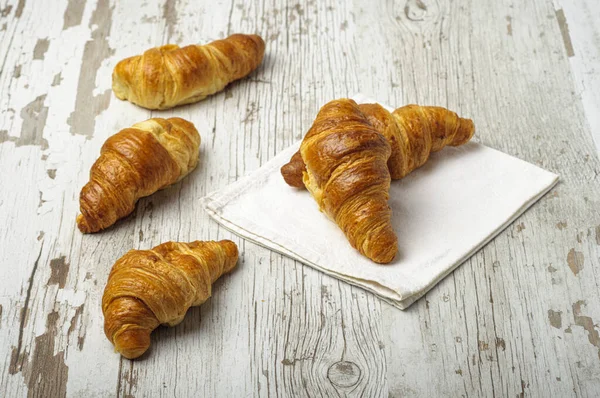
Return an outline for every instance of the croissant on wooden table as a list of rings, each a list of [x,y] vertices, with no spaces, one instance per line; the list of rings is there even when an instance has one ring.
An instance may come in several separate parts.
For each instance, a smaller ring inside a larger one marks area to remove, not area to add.
[[[119,219],[126,216],[132,212],[138,199],[147,196],[180,180],[192,171],[198,163],[200,136],[193,124],[181,118],[154,118],[133,125],[108,138],[101,148],[101,154],[91,168],[89,181],[82,189],[80,195],[80,208],[81,214],[77,216],[77,225],[81,232],[86,233],[96,232],[111,226]]]
[[[117,64],[112,75],[113,80],[112,87],[115,94],[119,99],[126,100],[148,109],[166,109],[199,101],[222,90],[231,82],[246,76],[258,67],[263,59],[265,44],[262,38],[257,35],[234,34],[222,40],[217,40],[205,45],[190,45],[182,48],[173,44],[152,48],[139,55],[124,59]]]
[[[391,224],[391,211],[388,205],[390,180],[401,178],[425,163],[431,152],[437,151],[448,145],[460,145],[469,141],[475,131],[472,120],[459,118],[456,114],[443,108],[411,105],[397,109],[391,113],[377,104],[357,104],[351,99],[340,99],[329,102],[321,108],[312,126],[302,141],[300,149],[281,170],[284,179],[291,186],[306,187],[318,203],[320,209],[342,229],[352,246],[376,263],[389,263],[394,259],[398,248],[397,238]]]
[[[105,334],[120,354],[130,359],[139,357],[150,347],[150,333],[161,324],[174,326],[181,322],[190,307],[202,305],[211,295],[212,284],[222,275],[231,271],[236,265],[238,258],[238,249],[234,242],[227,240],[217,242],[213,241],[204,242],[198,241],[189,243],[167,242],[148,250],[131,250],[115,263],[109,275],[102,299],[102,310],[105,318],[104,327]]]

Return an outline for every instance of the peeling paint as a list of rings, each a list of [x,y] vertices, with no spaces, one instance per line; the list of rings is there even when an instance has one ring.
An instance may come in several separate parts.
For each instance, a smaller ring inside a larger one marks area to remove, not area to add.
[[[163,17],[165,21],[165,26],[167,30],[167,34],[164,42],[169,42],[172,37],[174,32],[174,28],[178,22],[178,18],[176,6],[177,0],[167,0],[163,7]]]
[[[47,37],[43,39],[38,39],[34,48],[33,53],[33,59],[36,60],[43,60],[47,51],[50,43]]]
[[[568,57],[574,57],[574,51],[570,35],[568,26],[564,12],[562,9],[556,10],[556,17],[563,39],[564,44]]]
[[[55,179],[56,175],[56,169],[47,169],[46,171],[48,176],[49,176],[50,179]]]
[[[521,232],[522,230],[526,229],[525,224],[521,222],[520,224],[516,225],[516,230],[517,232]]]
[[[567,262],[569,267],[575,276],[584,268],[584,256],[582,252],[576,251],[573,247],[569,252],[567,258]]]
[[[82,18],[85,6],[85,0],[68,0],[67,8],[65,10],[63,17],[63,26],[62,30],[65,30],[71,27],[80,25],[82,21]]]
[[[67,121],[70,127],[71,134],[77,134],[89,137],[93,136],[95,125],[95,116],[107,109],[111,98],[111,89],[107,89],[101,94],[94,96],[95,80],[103,60],[114,54],[114,50],[110,48],[107,38],[111,31],[113,9],[109,4],[109,0],[99,0],[90,20],[89,27],[93,29],[90,40],[86,42],[83,54],[74,109]]]
[[[480,351],[484,351],[489,349],[489,344],[486,342],[479,340],[478,343],[478,350]]]
[[[59,86],[62,81],[62,72],[60,72],[54,76],[51,86]]]
[[[600,225],[595,228],[595,236],[596,244],[599,245],[600,245]]]
[[[23,122],[21,130],[21,135],[18,137],[13,137],[8,135],[6,130],[0,131],[0,144],[7,141],[14,142],[18,148],[18,146],[30,145],[39,146],[43,149],[48,149],[48,144],[47,140],[43,138],[43,131],[45,126],[49,108],[43,105],[47,94],[45,94],[38,97],[23,108],[20,113]]]
[[[560,311],[548,310],[548,318],[551,326],[559,330],[562,326],[562,320],[561,316],[562,312]]]
[[[567,227],[567,222],[565,221],[561,221],[557,223],[556,226],[557,229],[561,230]]]
[[[23,372],[29,388],[28,393],[28,397],[65,397],[68,377],[68,367],[65,363],[64,356],[64,350],[54,354],[55,348],[55,341],[58,331],[57,324],[59,319],[59,315],[55,310],[47,315],[46,329],[45,333],[35,338],[35,347],[30,363],[23,367]]]
[[[17,79],[20,78],[22,69],[22,65],[15,65],[13,72],[13,78]]]
[[[572,308],[573,310],[573,315],[575,324],[584,328],[585,332],[587,330],[589,343],[600,349],[600,337],[599,332],[595,328],[594,322],[591,317],[581,315],[581,307],[587,304],[584,300],[580,300],[573,304]]]
[[[0,17],[5,17],[9,15],[12,10],[13,6],[12,5],[8,5],[2,9],[0,9]]]
[[[502,349],[502,351],[505,351],[506,347],[506,344],[504,339],[502,338],[496,338],[496,347]]]
[[[15,16],[16,18],[20,18],[22,15],[25,5],[25,0],[19,0],[16,11],[15,12]]]
[[[512,24],[512,17],[510,16],[506,16],[507,26],[507,34],[508,36],[512,36],[513,35]]]
[[[68,274],[69,270],[69,264],[65,261],[67,257],[63,256],[58,257],[50,261],[51,274],[48,280],[47,285],[58,285],[60,289],[64,288]]]

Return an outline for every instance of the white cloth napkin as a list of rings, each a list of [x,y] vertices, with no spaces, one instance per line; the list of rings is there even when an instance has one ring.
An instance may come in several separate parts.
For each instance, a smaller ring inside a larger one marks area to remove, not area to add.
[[[219,223],[237,235],[302,262],[335,277],[368,290],[400,309],[405,309],[421,297],[437,283],[486,244],[554,186],[558,180],[558,176],[526,162],[474,142],[456,148],[448,147],[433,155],[426,164],[403,179],[391,183],[389,203],[393,212],[392,222],[398,237],[399,252],[393,263],[379,266],[353,249],[340,229],[318,210],[317,204],[308,191],[288,187],[280,173],[280,169],[300,147],[298,142],[280,153],[262,167],[219,191],[211,193],[201,200],[205,210]],[[359,95],[352,98],[361,103],[374,101]]]

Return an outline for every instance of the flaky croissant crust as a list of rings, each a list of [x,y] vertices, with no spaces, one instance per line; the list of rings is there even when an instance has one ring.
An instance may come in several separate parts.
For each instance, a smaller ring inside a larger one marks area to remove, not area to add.
[[[300,150],[302,158],[306,164],[306,171],[303,176],[303,183],[318,203],[320,209],[342,229],[352,246],[364,255],[379,263],[387,263],[393,260],[397,251],[397,239],[391,225],[391,211],[387,203],[389,195],[390,175],[386,163],[391,153],[391,148],[385,137],[373,128],[354,101],[343,99],[330,102],[321,108],[311,128],[303,140]]]
[[[259,66],[264,56],[265,44],[260,36],[254,35],[234,34],[222,40],[217,40],[205,45],[190,45],[182,48],[173,44],[152,48],[140,55],[124,59],[117,64],[113,72],[113,90],[118,99],[127,100],[148,109],[167,109],[175,106],[199,101],[210,95],[220,91],[231,82],[246,76]]]
[[[173,326],[181,322],[190,307],[202,304],[211,296],[212,284],[222,275],[229,272],[235,267],[238,257],[237,246],[232,241],[224,240],[217,242],[212,241],[206,242],[197,241],[189,243],[167,242],[148,250],[131,250],[115,263],[109,275],[102,300],[102,308],[105,319],[104,328],[106,336],[115,345],[115,350],[128,358],[140,357],[150,347],[150,334],[160,324]]]
[[[127,128],[108,138],[102,147],[100,156],[91,168],[89,181],[82,189],[80,195],[80,214],[77,218],[78,228],[85,233],[96,232],[110,226],[133,211],[138,198],[147,196],[180,180],[192,171],[198,163],[200,136],[193,124],[181,118],[171,118],[167,119],[153,118]]]
[[[475,132],[475,128],[472,120],[459,117],[456,113],[442,107],[411,105],[398,108],[391,113],[378,104],[359,104],[359,108],[370,124],[387,139],[392,151],[388,163],[388,168],[392,179],[400,179],[424,164],[432,153],[440,150],[447,145],[454,146],[461,145],[469,141]],[[298,151],[281,170],[283,177],[289,185],[303,189],[302,174],[305,170],[305,165],[301,155]]]

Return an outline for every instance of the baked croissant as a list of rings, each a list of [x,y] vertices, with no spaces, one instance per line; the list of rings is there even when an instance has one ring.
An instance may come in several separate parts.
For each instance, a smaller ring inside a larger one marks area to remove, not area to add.
[[[454,112],[441,107],[409,105],[396,109],[391,113],[378,104],[360,104],[359,108],[371,125],[385,137],[391,146],[391,155],[387,162],[389,171],[392,179],[400,179],[425,163],[428,159],[431,153],[441,150],[445,145],[457,146],[468,142],[474,134],[475,128],[472,120],[461,118]],[[289,163],[283,166],[281,170],[283,177],[288,184],[295,187],[303,188],[302,175],[305,170],[305,165],[299,150],[291,159]]]
[[[181,48],[176,45],[170,44],[150,49],[140,55],[124,59],[117,64],[112,75],[113,80],[112,87],[115,94],[119,99],[126,100],[148,109],[166,109],[199,101],[224,89],[226,85],[249,74],[258,67],[263,59],[265,44],[260,36],[254,35],[234,34],[223,40],[217,40],[205,45],[191,45]]]
[[[211,295],[212,285],[220,276],[234,269],[238,259],[238,248],[231,240],[205,242],[197,241],[189,243],[167,242],[157,246],[150,250],[131,250],[118,260],[112,267],[102,299],[102,309],[105,320],[104,330],[107,337],[121,355],[130,359],[139,357],[150,347],[150,333],[161,324],[174,326],[181,322],[190,307],[202,305]]]
[[[303,183],[317,201],[320,209],[340,227],[353,247],[361,253],[376,262],[385,263],[391,262],[397,251],[397,238],[391,226],[391,211],[387,203],[389,197],[390,177],[387,164],[392,149],[386,138],[373,127],[354,101],[345,99],[330,102],[321,108],[311,128],[306,135],[300,147],[301,156],[307,166],[303,176]]]
[[[93,165],[90,171],[90,180],[82,189],[80,195],[80,208],[81,214],[77,216],[77,225],[81,232],[86,233],[96,232],[111,226],[119,219],[126,216],[132,212],[138,199],[147,196],[180,180],[192,171],[198,163],[200,136],[193,124],[181,118],[172,118],[166,119],[154,118],[133,125],[108,138],[102,147],[100,156]]]
[[[438,151],[447,145],[460,145],[468,142],[474,133],[474,126],[472,120],[459,118],[455,113],[440,107],[405,106],[390,113],[378,104],[357,104],[348,98],[330,102],[322,107],[313,125],[305,137],[299,150],[281,170],[284,179],[291,186],[307,188],[325,213],[341,227],[353,247],[376,263],[390,263],[397,253],[397,238],[391,226],[391,211],[387,204],[390,179],[400,179],[426,162],[431,152]]]

